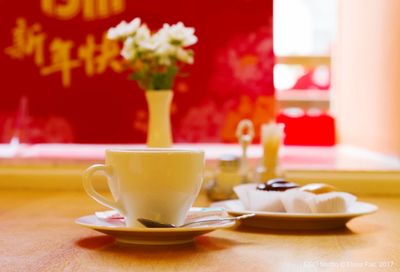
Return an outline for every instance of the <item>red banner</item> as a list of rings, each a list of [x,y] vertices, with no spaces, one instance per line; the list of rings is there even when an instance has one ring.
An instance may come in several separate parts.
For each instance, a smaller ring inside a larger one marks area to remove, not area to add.
[[[272,72],[274,61],[272,46],[272,0],[198,1],[173,0],[169,1],[154,0],[144,1],[110,0],[75,0],[7,1],[3,0],[0,15],[0,61],[1,65],[0,140],[7,143],[15,134],[24,142],[130,143],[145,142],[147,126],[147,108],[143,91],[139,89],[136,83],[127,79],[129,73],[120,55],[121,44],[106,39],[104,32],[121,21],[139,17],[153,30],[160,28],[163,23],[175,23],[179,21],[195,28],[199,41],[193,48],[195,55],[195,65],[184,67],[188,77],[178,78],[174,87],[174,98],[171,112],[175,142],[227,142],[235,140],[234,131],[238,121],[244,118],[251,118],[257,128],[260,124],[269,121],[274,115],[274,93]]]

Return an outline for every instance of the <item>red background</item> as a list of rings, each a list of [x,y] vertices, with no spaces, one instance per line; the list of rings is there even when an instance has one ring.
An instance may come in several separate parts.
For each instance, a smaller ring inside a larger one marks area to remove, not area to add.
[[[12,58],[5,53],[6,48],[13,44],[12,33],[18,17],[25,18],[29,26],[38,22],[42,27],[42,32],[46,33],[45,50],[45,62],[47,66],[50,62],[49,47],[50,41],[56,37],[73,40],[77,45],[85,43],[86,34],[94,34],[99,43],[103,33],[110,27],[115,25],[124,19],[128,21],[138,16],[152,29],[158,29],[164,23],[175,23],[181,20],[185,25],[195,27],[199,42],[193,48],[195,52],[195,64],[185,69],[189,76],[177,80],[174,89],[174,100],[172,110],[174,142],[228,142],[234,140],[234,127],[241,118],[251,118],[256,126],[271,119],[274,114],[274,93],[272,72],[274,59],[272,48],[272,0],[210,0],[194,1],[170,0],[126,1],[126,8],[123,13],[103,19],[84,21],[80,15],[68,20],[61,20],[44,15],[40,7],[40,1],[25,1],[21,0],[9,1],[2,0],[0,14],[0,72],[1,77],[0,124],[1,141],[6,142],[15,134],[15,128],[18,124],[22,127],[20,135],[21,140],[27,142],[128,143],[146,141],[147,108],[143,93],[137,86],[135,82],[127,80],[128,72],[116,73],[109,69],[103,74],[87,77],[82,66],[72,70],[72,79],[70,88],[62,86],[60,73],[43,76],[30,55],[20,60]],[[26,99],[27,112],[21,113],[21,97]],[[70,53],[76,56],[76,47]]]

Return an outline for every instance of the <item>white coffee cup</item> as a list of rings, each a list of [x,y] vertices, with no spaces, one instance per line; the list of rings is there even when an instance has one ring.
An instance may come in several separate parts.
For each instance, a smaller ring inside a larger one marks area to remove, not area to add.
[[[110,149],[106,151],[105,165],[99,164],[91,166],[85,171],[83,178],[83,187],[91,197],[104,206],[117,210],[126,217],[126,226],[131,227],[143,227],[136,219],[144,218],[177,225],[183,224],[189,210],[199,193],[203,179],[204,165],[204,152],[199,150],[171,149]],[[91,183],[91,176],[98,171],[103,172],[108,178],[108,185],[114,200],[109,199],[96,192]]]

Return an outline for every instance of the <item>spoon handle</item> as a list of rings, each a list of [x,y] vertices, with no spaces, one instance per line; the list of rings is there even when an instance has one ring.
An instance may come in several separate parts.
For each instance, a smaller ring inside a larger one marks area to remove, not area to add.
[[[250,214],[245,214],[240,216],[234,217],[217,218],[213,219],[201,220],[188,223],[184,224],[178,227],[185,227],[193,224],[197,224],[211,222],[229,221],[239,220],[247,218],[252,217],[256,214],[252,213],[248,213]]]

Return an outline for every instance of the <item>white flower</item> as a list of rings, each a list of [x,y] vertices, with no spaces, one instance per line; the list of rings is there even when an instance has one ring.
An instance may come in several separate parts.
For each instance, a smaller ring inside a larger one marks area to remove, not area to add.
[[[137,44],[139,50],[144,51],[154,51],[158,47],[159,43],[151,34],[150,31],[146,25],[142,25],[138,30],[135,36],[135,40]]]
[[[136,56],[136,52],[134,44],[134,40],[132,37],[128,37],[125,41],[123,47],[121,51],[121,55],[124,59],[129,60],[134,60]]]
[[[159,43],[159,45],[156,50],[155,52],[157,56],[162,57],[169,56],[175,54],[175,48],[168,43]]]
[[[121,21],[116,27],[112,27],[108,30],[107,34],[107,38],[111,40],[116,40],[122,38],[122,31],[125,27],[127,25],[126,21]]]
[[[175,51],[176,51],[175,47],[171,45],[168,43],[160,43],[155,52],[155,54],[158,58],[158,63],[161,65],[167,66],[171,65],[171,57],[172,57],[176,54]]]
[[[112,27],[107,31],[107,38],[110,40],[117,40],[118,35],[117,32],[116,28]]]
[[[191,27],[185,27],[183,23],[179,22],[174,25],[164,24],[162,28],[153,34],[145,23],[142,24],[140,18],[136,18],[129,22],[122,21],[116,26],[109,29],[106,36],[110,39],[122,41],[123,45],[120,56],[132,63],[134,71],[144,68],[136,67],[135,60],[151,68],[145,76],[151,79],[153,71],[158,71],[161,66],[166,67],[174,66],[179,70],[178,63],[194,64],[193,50],[184,48],[192,45],[197,42],[197,38],[194,34],[195,30]],[[150,84],[142,78],[142,85]]]
[[[137,31],[140,26],[141,21],[140,18],[136,18],[131,21],[132,22],[127,23],[126,21],[122,21],[115,27],[110,28],[107,33],[107,38],[111,40],[114,40],[123,39],[133,34]]]
[[[167,33],[170,25],[166,24],[165,23],[163,28],[162,28],[157,32],[153,34],[153,38],[160,44],[167,44],[169,43],[168,38],[168,33]],[[168,26],[168,29],[164,28],[166,27],[166,25]]]
[[[138,41],[138,49],[144,51],[155,51],[158,45],[154,40],[155,39],[146,39],[148,40]]]
[[[193,64],[194,60],[193,55],[191,51],[190,52],[182,48],[178,48],[176,52],[176,58],[181,61],[188,64]]]
[[[168,24],[164,24],[163,29],[166,32],[169,42],[175,45],[186,47],[186,46],[190,46],[196,43],[198,38],[194,35],[195,29],[191,27],[185,27],[183,23],[182,22],[178,22],[177,24],[170,26]]]
[[[146,24],[143,24],[137,29],[135,37],[137,41],[141,41],[150,39],[151,35],[150,31]]]
[[[141,19],[137,17],[138,18],[135,18],[130,22],[126,25],[125,30],[125,36],[128,36],[134,34],[139,28],[141,23]]]

